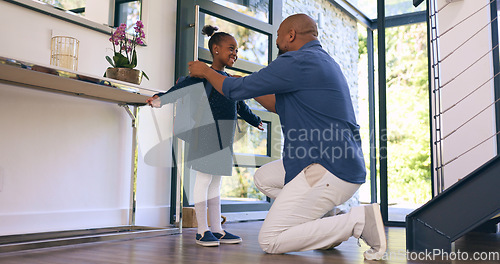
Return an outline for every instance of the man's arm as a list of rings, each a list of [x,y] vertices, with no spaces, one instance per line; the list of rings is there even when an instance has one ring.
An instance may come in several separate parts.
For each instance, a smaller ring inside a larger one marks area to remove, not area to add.
[[[198,61],[193,61],[188,63],[189,67],[190,75],[192,77],[204,78],[208,80],[217,91],[223,95],[224,95],[223,90],[222,92],[223,83],[226,77],[218,73],[212,69],[208,67],[205,63]],[[255,100],[261,104],[265,108],[269,111],[276,113],[275,106],[275,94],[263,95],[265,96],[256,97]]]
[[[258,102],[265,108],[269,111],[272,112],[276,113],[275,105],[276,101],[275,96],[274,94],[268,94],[270,95],[266,95],[254,98],[257,102]]]
[[[189,67],[190,76],[192,77],[203,78],[208,80],[217,91],[223,95],[224,95],[223,90],[222,92],[223,83],[226,77],[218,73],[214,70],[209,67],[204,63],[199,61],[192,61],[188,63]]]
[[[190,75],[194,77],[203,78],[207,79],[218,92],[233,100],[242,100],[252,98],[256,98],[258,102],[268,110],[274,112],[276,111],[275,104],[276,100],[274,95],[276,94],[293,92],[297,90],[299,86],[296,82],[304,80],[297,80],[298,73],[301,69],[296,69],[290,66],[297,64],[297,60],[293,57],[284,54],[276,59],[266,67],[260,70],[242,78],[228,78],[211,69],[204,63],[199,61],[189,62]]]

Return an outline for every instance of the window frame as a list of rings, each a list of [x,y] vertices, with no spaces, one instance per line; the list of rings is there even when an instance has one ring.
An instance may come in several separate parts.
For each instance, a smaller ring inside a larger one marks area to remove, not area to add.
[[[64,21],[68,22],[102,33],[106,34],[110,34],[113,29],[111,26],[98,23],[81,16],[77,16],[70,14],[65,11],[48,4],[39,3],[32,0],[3,0],[3,1],[11,3],[43,14],[51,16]]]
[[[142,20],[143,12],[143,1],[141,0],[114,0],[114,7],[113,14],[114,14],[113,18],[114,24],[113,22],[114,27],[118,27],[120,24],[120,20],[121,18],[119,10],[119,5],[131,2],[134,2],[139,1],[140,3],[140,19],[138,20]]]

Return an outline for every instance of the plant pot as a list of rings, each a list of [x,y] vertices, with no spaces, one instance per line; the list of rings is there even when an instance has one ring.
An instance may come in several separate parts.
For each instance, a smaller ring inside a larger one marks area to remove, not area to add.
[[[106,69],[106,77],[110,78],[139,85],[141,83],[142,79],[142,71],[136,69],[126,68],[111,68],[111,67]]]

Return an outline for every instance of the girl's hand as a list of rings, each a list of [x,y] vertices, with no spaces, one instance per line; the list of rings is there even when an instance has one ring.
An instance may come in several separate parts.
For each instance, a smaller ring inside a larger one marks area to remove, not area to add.
[[[159,96],[155,95],[154,96],[147,99],[146,102],[146,103],[152,107],[156,107],[157,108],[161,107],[161,102],[162,101],[158,100]]]
[[[264,131],[263,122],[260,122],[257,128],[258,129],[262,131]]]

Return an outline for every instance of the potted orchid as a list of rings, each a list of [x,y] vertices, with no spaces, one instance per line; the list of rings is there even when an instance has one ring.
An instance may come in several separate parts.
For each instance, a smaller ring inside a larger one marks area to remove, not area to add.
[[[109,67],[106,71],[105,76],[111,78],[134,83],[140,84],[143,75],[148,81],[149,79],[145,72],[133,68],[137,67],[137,54],[135,49],[137,45],[144,45],[145,34],[143,30],[144,26],[141,21],[137,21],[134,27],[135,32],[131,37],[126,32],[126,24],[122,23],[112,34],[109,40],[113,45],[114,56],[111,59],[108,55],[104,58],[114,67]]]

